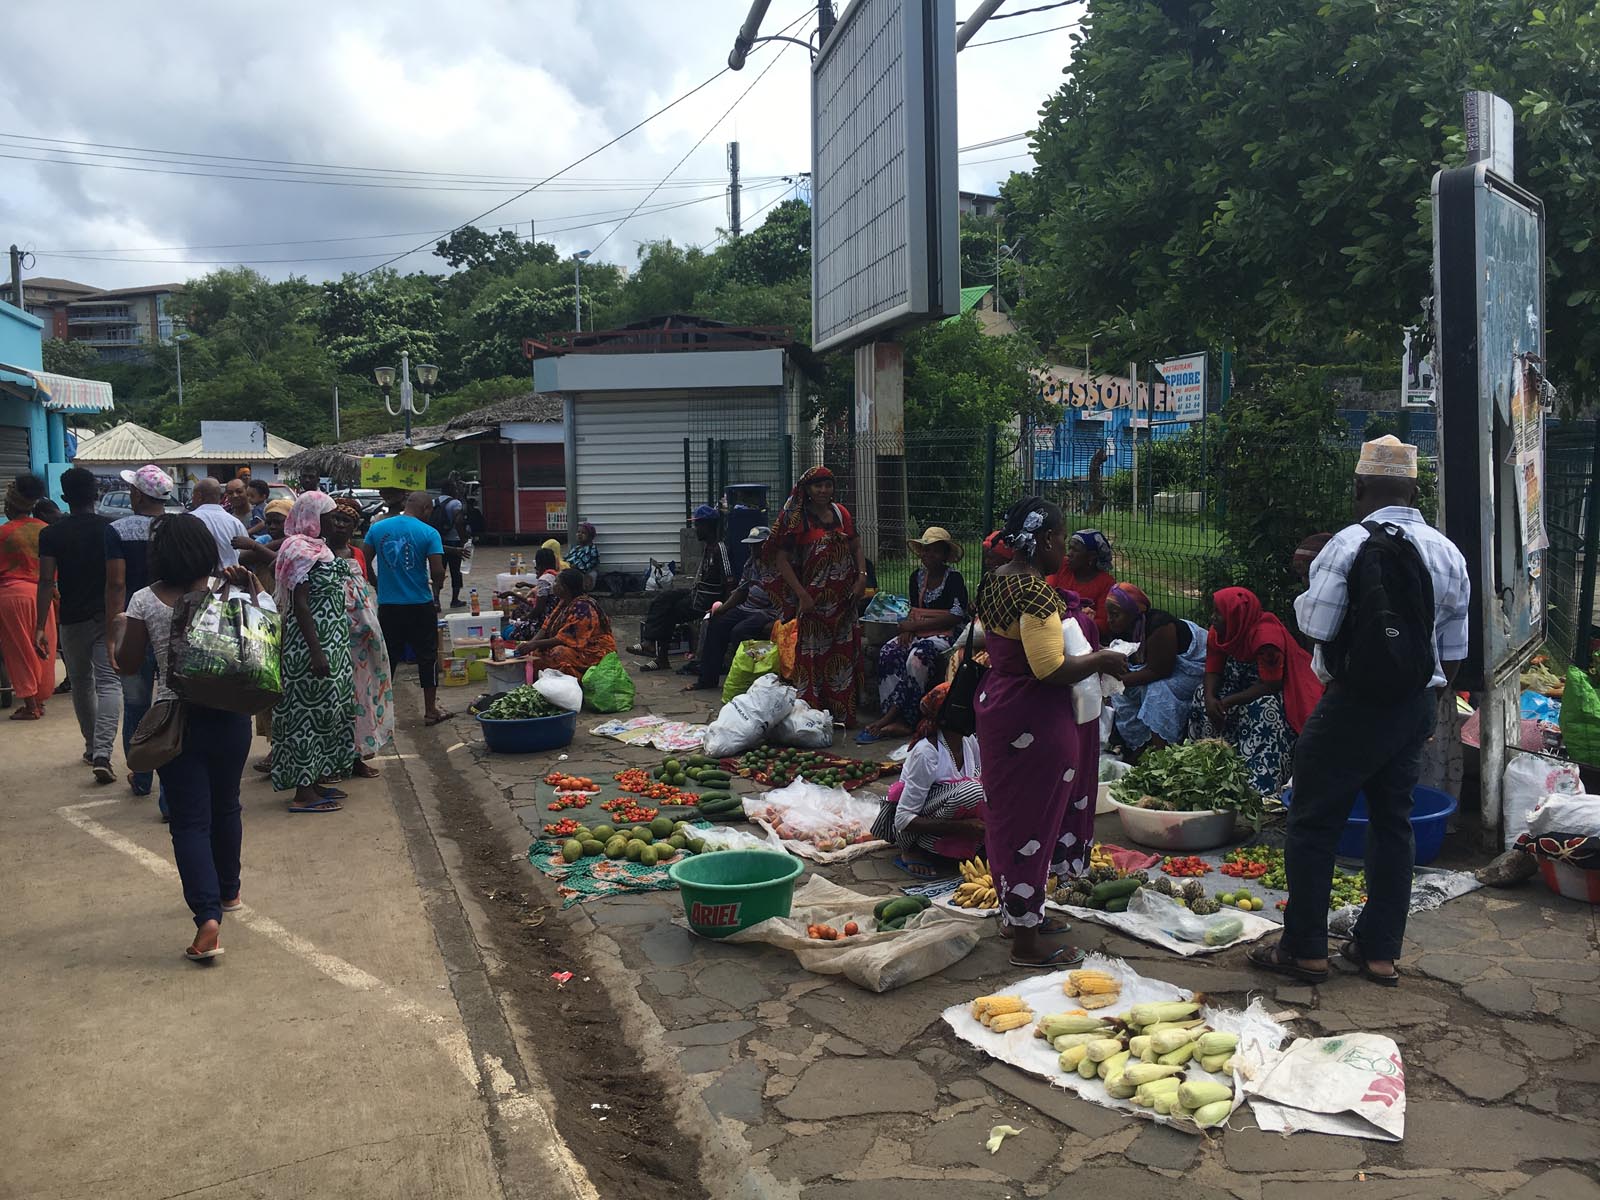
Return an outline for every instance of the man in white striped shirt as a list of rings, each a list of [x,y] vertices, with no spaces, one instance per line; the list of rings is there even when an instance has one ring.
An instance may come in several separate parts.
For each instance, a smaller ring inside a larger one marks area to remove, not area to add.
[[[1290,894],[1281,941],[1250,951],[1252,964],[1313,983],[1328,979],[1327,912],[1336,846],[1359,791],[1366,796],[1369,826],[1365,868],[1368,898],[1352,939],[1341,947],[1341,955],[1372,981],[1391,988],[1399,983],[1394,961],[1400,952],[1408,913],[1414,855],[1410,812],[1424,745],[1433,732],[1437,711],[1436,689],[1447,686],[1467,654],[1470,587],[1465,559],[1457,547],[1425,522],[1417,507],[1417,449],[1388,436],[1365,444],[1355,473],[1355,521],[1332,539],[1311,565],[1310,586],[1294,605],[1300,630],[1316,643],[1313,666],[1329,687],[1301,733],[1295,749],[1293,802],[1290,806],[1285,856]],[[1349,575],[1370,533],[1362,522],[1373,522],[1401,535],[1416,551],[1433,587],[1432,672],[1425,684],[1408,688],[1399,680],[1388,704],[1355,694],[1330,673],[1324,650],[1344,628],[1350,605]]]

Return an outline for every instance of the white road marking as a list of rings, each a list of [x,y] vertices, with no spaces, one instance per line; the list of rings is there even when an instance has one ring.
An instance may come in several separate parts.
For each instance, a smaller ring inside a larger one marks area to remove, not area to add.
[[[541,1138],[560,1159],[579,1194],[597,1200],[599,1196],[582,1165],[578,1163],[537,1097],[518,1092],[515,1081],[499,1057],[485,1054],[482,1071],[476,1066],[467,1033],[459,1024],[395,992],[390,986],[361,968],[323,950],[247,905],[227,916],[348,989],[382,995],[393,1013],[413,1020],[427,1028],[436,1045],[456,1067],[475,1092],[481,1085],[509,1120],[533,1120]],[[112,849],[126,855],[163,880],[179,881],[176,865],[94,819],[85,810],[121,803],[120,796],[58,807],[57,812],[67,821]]]

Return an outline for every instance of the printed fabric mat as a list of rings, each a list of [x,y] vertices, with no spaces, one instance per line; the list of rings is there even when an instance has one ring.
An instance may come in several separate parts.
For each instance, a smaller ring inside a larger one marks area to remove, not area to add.
[[[532,843],[527,856],[530,863],[555,881],[562,909],[581,902],[618,894],[675,889],[677,885],[668,876],[669,863],[649,867],[624,859],[611,860],[603,856],[585,857],[571,863],[565,862],[561,849],[563,839],[540,838]],[[716,828],[711,823],[695,821],[690,823],[697,831]]]

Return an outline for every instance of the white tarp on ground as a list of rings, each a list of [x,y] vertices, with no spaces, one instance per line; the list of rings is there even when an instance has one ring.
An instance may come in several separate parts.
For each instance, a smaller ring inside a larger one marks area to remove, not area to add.
[[[958,1037],[997,1058],[1091,1102],[1190,1131],[1197,1131],[1193,1123],[1174,1121],[1126,1100],[1110,1098],[1101,1079],[1089,1080],[1061,1071],[1058,1054],[1048,1042],[1034,1036],[1032,1024],[1000,1034],[990,1031],[971,1015],[970,1002],[952,1006],[941,1015]],[[1243,1011],[1203,1007],[1201,1015],[1213,1029],[1239,1034],[1241,1048],[1251,1042],[1276,1050],[1289,1032],[1266,1012],[1258,999]],[[1116,1013],[1140,1003],[1187,999],[1191,994],[1163,981],[1144,977],[1122,960],[1091,953],[1081,967],[1107,970],[1122,982]],[[1075,1008],[1075,1002],[1061,991],[1069,971],[1026,976],[1011,983],[992,987],[990,994],[1020,995],[1038,1017]],[[1238,1081],[1214,1074],[1217,1080],[1234,1083],[1236,1107],[1242,1097]],[[1190,1076],[1204,1075],[1197,1063],[1190,1063]],[[1113,1016],[1112,1008],[1096,1015]]]
[[[1403,1063],[1397,1046],[1389,1037],[1358,1032],[1315,1039],[1297,1039],[1285,1050],[1271,1049],[1259,1042],[1240,1047],[1235,1067],[1261,1129],[1284,1133],[1306,1131],[1390,1141],[1403,1139],[1406,1104]]]

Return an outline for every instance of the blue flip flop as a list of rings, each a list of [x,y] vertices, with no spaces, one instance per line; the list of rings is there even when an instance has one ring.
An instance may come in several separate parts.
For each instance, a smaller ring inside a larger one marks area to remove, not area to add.
[[[348,798],[348,793],[338,788],[332,787],[319,788],[319,793],[322,798],[328,800],[341,801]]]
[[[864,745],[871,744],[883,740],[885,740],[882,735],[875,734],[868,729],[864,729],[859,732],[854,740],[857,744]]]

